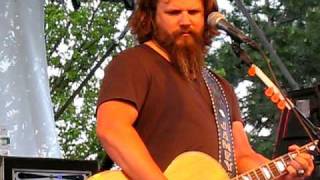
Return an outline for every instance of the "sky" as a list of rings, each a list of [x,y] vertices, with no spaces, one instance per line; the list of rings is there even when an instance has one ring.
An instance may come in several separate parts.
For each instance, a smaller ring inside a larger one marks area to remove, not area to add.
[[[228,0],[217,0],[218,4],[220,10],[222,10],[222,9],[227,11],[228,12],[232,11],[233,9],[233,7]]]

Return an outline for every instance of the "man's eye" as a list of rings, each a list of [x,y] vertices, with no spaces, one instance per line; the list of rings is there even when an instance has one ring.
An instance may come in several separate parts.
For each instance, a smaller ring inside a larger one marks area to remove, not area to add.
[[[200,12],[199,10],[192,10],[188,11],[189,14],[194,15]]]
[[[174,10],[166,12],[170,15],[176,15],[180,14],[180,11],[176,10]]]

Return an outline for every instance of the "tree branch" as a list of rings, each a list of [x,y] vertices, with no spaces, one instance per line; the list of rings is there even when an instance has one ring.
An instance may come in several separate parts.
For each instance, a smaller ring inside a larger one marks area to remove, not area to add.
[[[52,58],[52,54],[55,52],[62,41],[62,40],[65,36],[67,33],[64,33],[59,40],[60,41],[57,41],[52,49],[48,54],[48,60],[51,56]],[[69,21],[66,26],[65,29],[69,29],[69,28],[71,24],[71,22]]]
[[[123,39],[126,33],[128,32],[129,28],[128,23],[127,25],[120,35],[118,40],[117,42],[113,41],[113,42],[108,48],[106,52],[94,66],[86,77],[81,83],[79,86],[68,99],[65,103],[60,109],[56,111],[54,115],[55,119],[55,121],[57,121],[63,113],[72,102],[77,95],[79,94],[83,87],[87,85],[88,81],[93,77],[96,71],[111,53],[119,43],[121,39]]]
[[[236,3],[239,8],[249,21],[249,24],[256,34],[261,41],[263,45],[269,52],[272,58],[280,69],[284,76],[287,80],[292,89],[299,89],[299,85],[298,84],[294,79],[282,61],[272,46],[267,39],[267,38],[264,32],[262,31],[251,17],[247,10],[244,6],[241,0],[235,0]]]
[[[53,83],[52,82],[51,94],[53,94],[58,87],[62,84],[63,84],[65,74],[72,68],[73,60],[74,60],[74,56],[72,56],[72,58],[66,63],[62,72],[62,73],[59,78],[55,79]],[[85,32],[88,32],[92,25],[95,17],[96,12],[97,14],[98,8],[99,8],[101,3],[99,3],[99,4],[95,10],[94,10],[93,14],[90,19],[89,21],[89,25],[87,27],[87,31]],[[84,51],[89,48],[97,42],[99,40],[95,40],[90,43],[86,48],[87,49],[82,49],[84,46],[87,39],[87,36],[86,36],[84,41],[83,42],[79,47],[79,51]]]

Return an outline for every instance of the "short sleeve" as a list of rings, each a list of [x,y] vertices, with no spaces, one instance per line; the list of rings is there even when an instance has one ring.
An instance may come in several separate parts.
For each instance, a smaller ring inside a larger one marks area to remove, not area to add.
[[[118,55],[109,63],[105,69],[105,73],[100,90],[98,100],[97,107],[106,101],[115,100],[125,101],[133,104],[139,112],[140,110],[148,90],[148,79],[147,74],[142,64],[141,59],[133,53],[124,52]]]

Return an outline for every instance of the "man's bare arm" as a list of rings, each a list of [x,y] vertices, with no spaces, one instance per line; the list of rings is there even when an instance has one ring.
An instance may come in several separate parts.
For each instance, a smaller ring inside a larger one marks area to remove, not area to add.
[[[111,158],[122,168],[126,175],[132,179],[147,180],[166,179],[160,169],[156,164],[149,153],[143,142],[136,131],[133,127],[133,124],[137,118],[138,113],[135,107],[131,104],[120,101],[109,101],[100,105],[98,110],[97,117],[97,135],[100,140],[103,147],[108,153]]]
[[[255,168],[256,168],[260,165],[269,161],[268,159],[261,155],[257,153],[252,149],[245,132],[242,123],[239,121],[234,121],[232,127],[233,125],[234,148],[235,146],[235,155],[237,162],[237,166],[239,173],[243,173]]]

